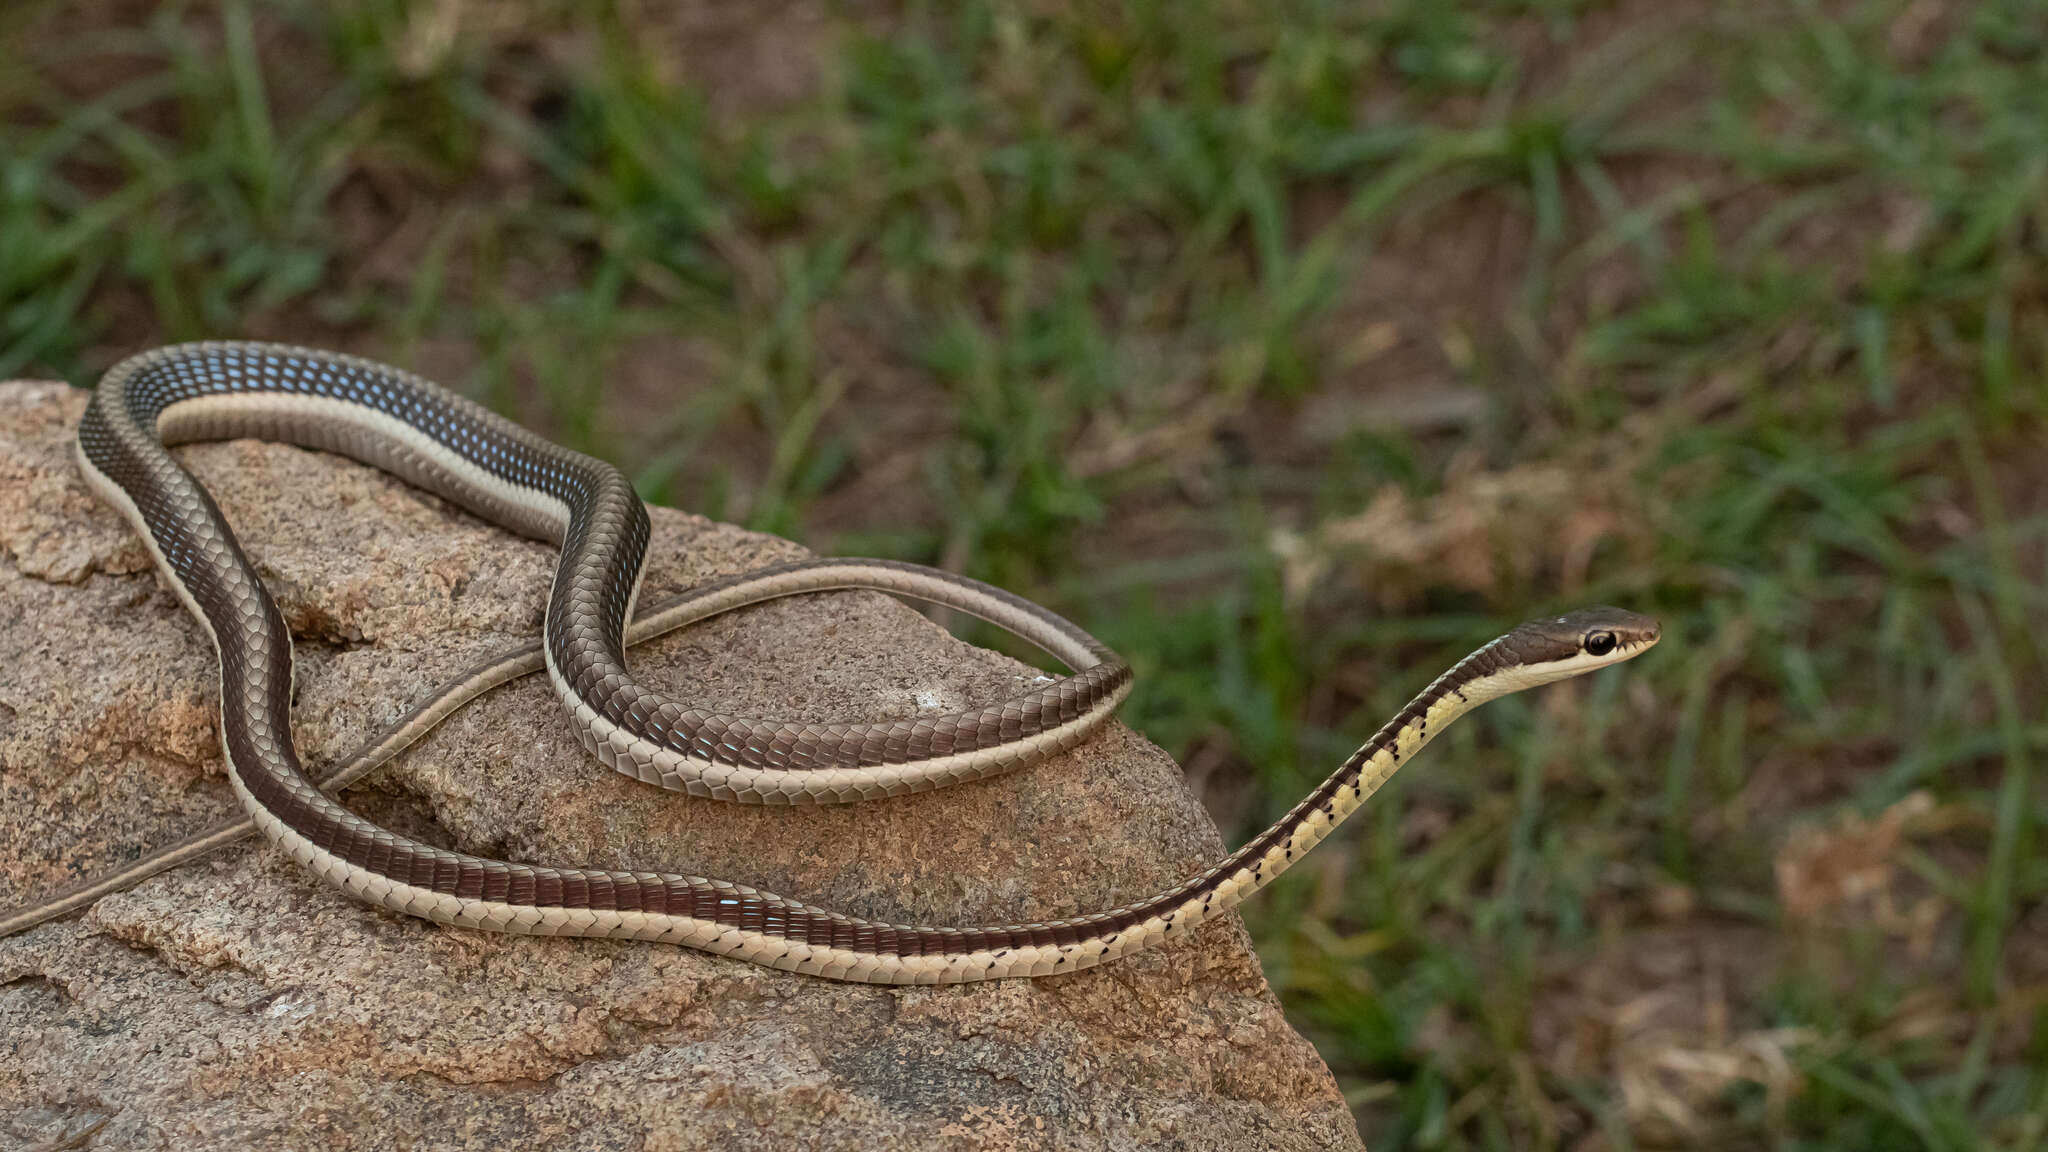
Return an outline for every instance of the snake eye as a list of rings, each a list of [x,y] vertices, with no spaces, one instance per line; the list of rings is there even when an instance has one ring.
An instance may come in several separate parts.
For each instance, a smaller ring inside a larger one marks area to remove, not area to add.
[[[1617,645],[1617,638],[1613,632],[1604,630],[1590,632],[1584,637],[1583,644],[1584,650],[1590,655],[1597,657],[1606,655],[1613,651]]]

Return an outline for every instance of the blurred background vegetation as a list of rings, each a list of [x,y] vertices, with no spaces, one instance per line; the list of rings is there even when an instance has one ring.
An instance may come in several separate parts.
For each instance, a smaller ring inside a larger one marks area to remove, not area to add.
[[[1441,666],[1524,614],[1606,600],[1663,615],[1664,646],[1628,671],[1491,707],[1246,913],[1274,987],[1335,1070],[1372,1148],[2040,1149],[2048,1140],[2048,786],[2031,775],[2048,750],[2048,324],[2048,22],[2035,0],[1480,0],[1156,0],[935,4],[10,1],[0,17],[0,375],[89,379],[118,356],[166,340],[236,336],[304,341],[404,363],[630,471],[648,498],[797,538],[820,551],[899,556],[970,572],[1050,603],[1129,655],[1141,678],[1124,718],[1173,752],[1233,839],[1275,817]]]

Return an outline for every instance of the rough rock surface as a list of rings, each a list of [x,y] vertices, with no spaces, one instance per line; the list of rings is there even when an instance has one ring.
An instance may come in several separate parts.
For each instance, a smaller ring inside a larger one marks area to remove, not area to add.
[[[836,984],[661,945],[475,934],[369,909],[304,876],[267,845],[250,845],[159,877],[76,916],[0,943],[0,1147],[113,1149],[378,1148],[1358,1148],[1357,1133],[1325,1067],[1281,1016],[1235,916],[1175,943],[1084,974],[955,988],[895,989]],[[680,871],[735,879],[867,917],[958,924],[1049,917],[1112,906],[1152,892],[1217,858],[1224,847],[1166,755],[1119,725],[1061,759],[1005,778],[877,804],[794,810],[739,807],[663,793],[604,770],[584,754],[539,677],[477,701],[350,796],[367,813],[435,842],[513,859]],[[233,811],[215,737],[214,656],[123,524],[75,476],[68,443],[85,396],[58,384],[0,384],[0,907],[125,863]],[[463,667],[537,633],[553,551],[497,530],[372,469],[291,447],[238,441],[179,450],[222,504],[299,637],[297,735],[310,764],[328,764]],[[885,596],[845,593],[767,604],[638,649],[635,664],[651,683],[719,710],[817,720],[967,707],[1013,694],[1033,670],[960,642]],[[647,595],[800,554],[791,543],[657,509]]]

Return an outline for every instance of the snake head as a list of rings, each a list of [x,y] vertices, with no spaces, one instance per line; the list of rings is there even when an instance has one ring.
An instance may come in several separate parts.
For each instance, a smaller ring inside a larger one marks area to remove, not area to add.
[[[1474,654],[1450,675],[1454,686],[1476,700],[1488,699],[1590,672],[1632,658],[1658,642],[1661,628],[1655,618],[1618,608],[1603,606],[1530,620]]]
[[[1512,669],[1529,678],[1530,685],[1566,678],[1630,659],[1656,644],[1662,635],[1657,619],[1616,607],[1596,606],[1557,616],[1540,617],[1526,622],[1501,639],[1497,650],[1505,670]]]
[[[1582,657],[1611,663],[1627,659],[1656,644],[1660,637],[1660,624],[1652,617],[1610,606],[1597,606],[1554,617],[1543,617],[1526,622],[1509,635],[1509,642],[1518,648],[1526,663],[1535,663],[1568,660]]]

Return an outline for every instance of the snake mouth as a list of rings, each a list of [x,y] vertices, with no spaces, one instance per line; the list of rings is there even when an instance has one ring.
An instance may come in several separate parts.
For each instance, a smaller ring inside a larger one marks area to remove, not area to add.
[[[1661,625],[1656,619],[1644,617],[1645,623],[1637,629],[1623,632],[1619,635],[1621,649],[1627,655],[1633,656],[1656,645],[1661,640]]]

